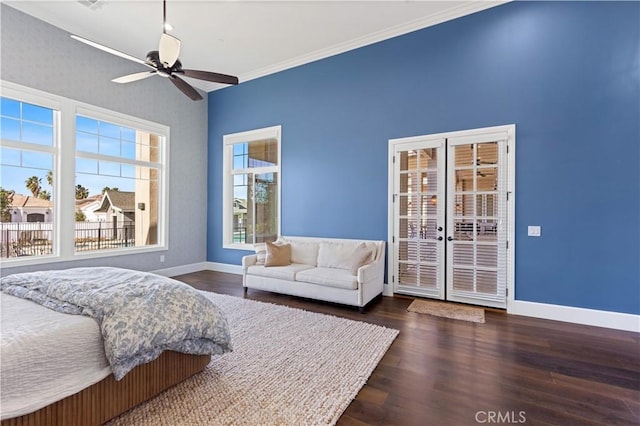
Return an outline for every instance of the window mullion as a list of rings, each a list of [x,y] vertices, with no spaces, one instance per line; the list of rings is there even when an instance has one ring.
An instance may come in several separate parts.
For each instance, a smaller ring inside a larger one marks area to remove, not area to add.
[[[116,163],[128,164],[133,165],[152,168],[156,169],[160,169],[161,164],[156,162],[152,162],[139,160],[135,160],[122,157],[117,157],[94,153],[89,153],[80,151],[76,153],[76,157],[91,159],[94,159],[100,161],[106,161]]]
[[[56,133],[57,167],[54,176],[54,184],[56,224],[58,248],[60,257],[64,259],[74,258],[75,217],[75,108],[70,102],[64,102],[61,107],[59,120],[60,126]]]

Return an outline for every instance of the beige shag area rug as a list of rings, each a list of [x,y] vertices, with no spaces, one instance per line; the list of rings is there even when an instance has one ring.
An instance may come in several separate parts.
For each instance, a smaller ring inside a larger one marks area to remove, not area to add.
[[[455,303],[415,299],[406,310],[413,312],[432,315],[440,317],[455,319],[478,323],[485,323],[485,313],[484,309],[457,304]]]
[[[375,325],[297,309],[211,293],[202,292],[226,313],[231,329],[234,352],[214,357],[204,371],[113,420],[110,425],[333,425],[356,396],[400,331]]]

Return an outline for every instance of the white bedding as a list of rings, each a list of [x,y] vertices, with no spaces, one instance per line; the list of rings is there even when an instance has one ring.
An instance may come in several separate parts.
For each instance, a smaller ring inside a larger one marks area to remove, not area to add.
[[[0,400],[0,419],[5,419],[29,413],[75,393],[97,382],[110,375],[112,370],[105,356],[104,345],[98,323],[93,319],[85,316],[62,314],[41,306],[33,302],[5,294],[0,292]]]

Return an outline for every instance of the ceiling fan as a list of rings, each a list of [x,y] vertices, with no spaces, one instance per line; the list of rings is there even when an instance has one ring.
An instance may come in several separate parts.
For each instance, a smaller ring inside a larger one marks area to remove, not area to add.
[[[193,100],[201,100],[202,96],[188,83],[179,76],[184,76],[212,82],[234,85],[238,85],[238,78],[234,76],[206,71],[183,69],[182,64],[178,58],[180,53],[181,41],[177,38],[167,33],[166,10],[166,0],[163,0],[163,30],[160,40],[158,50],[148,52],[145,61],[117,50],[100,44],[76,35],[70,37],[79,41],[104,51],[146,66],[152,70],[122,76],[111,81],[118,83],[127,83],[147,78],[156,75],[168,78],[176,87]]]

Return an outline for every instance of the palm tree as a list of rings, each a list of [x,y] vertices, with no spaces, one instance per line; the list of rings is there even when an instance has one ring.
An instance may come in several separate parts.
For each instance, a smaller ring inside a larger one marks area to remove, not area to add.
[[[51,194],[46,190],[41,190],[38,195],[38,198],[45,200],[51,200]]]
[[[89,195],[89,190],[81,185],[79,183],[75,188],[75,197],[77,200],[86,199]]]
[[[30,176],[25,182],[25,184],[28,190],[32,193],[34,197],[38,197],[41,190],[41,179],[36,176]]]
[[[53,186],[53,175],[51,170],[49,170],[46,175],[46,179],[49,185],[52,186]]]

